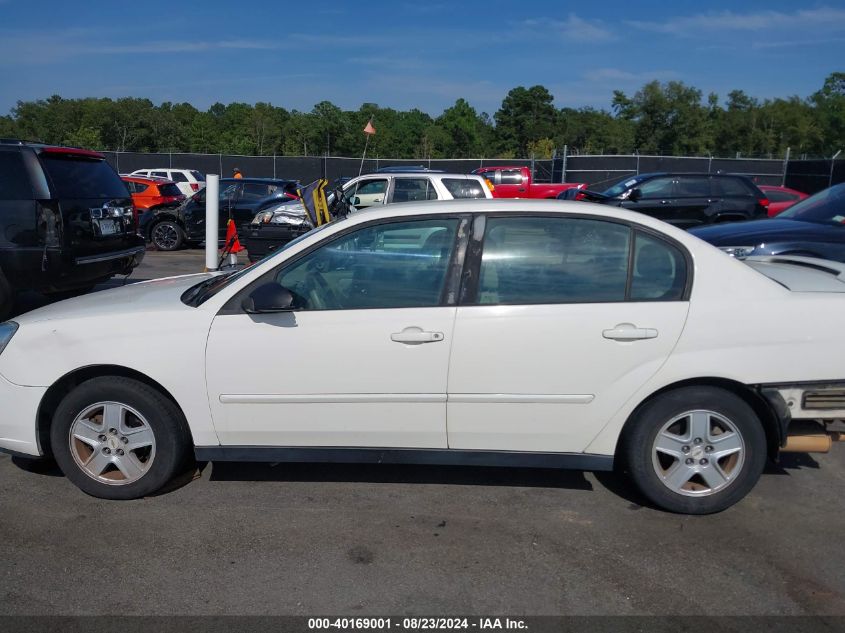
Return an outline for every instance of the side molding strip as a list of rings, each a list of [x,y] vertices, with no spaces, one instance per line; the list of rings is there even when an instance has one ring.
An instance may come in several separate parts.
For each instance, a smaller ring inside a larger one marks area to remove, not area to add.
[[[613,471],[614,459],[612,455],[599,455],[595,454],[438,449],[307,447],[221,446],[197,446],[195,450],[196,459],[200,461],[285,462],[383,463],[393,464],[449,465],[500,467],[520,467],[565,469],[595,471]]]

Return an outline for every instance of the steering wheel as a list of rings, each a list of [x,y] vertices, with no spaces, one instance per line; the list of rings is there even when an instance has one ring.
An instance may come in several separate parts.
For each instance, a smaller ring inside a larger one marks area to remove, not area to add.
[[[342,307],[335,292],[331,288],[322,275],[318,270],[310,270],[305,279],[308,289],[307,294],[309,304],[313,306],[317,309],[336,309]]]

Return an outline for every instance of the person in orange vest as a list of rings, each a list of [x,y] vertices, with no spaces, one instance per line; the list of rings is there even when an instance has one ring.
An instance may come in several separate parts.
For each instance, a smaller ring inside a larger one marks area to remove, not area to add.
[[[243,178],[242,174],[239,168],[235,167],[233,171],[233,178],[238,179],[239,179]]]

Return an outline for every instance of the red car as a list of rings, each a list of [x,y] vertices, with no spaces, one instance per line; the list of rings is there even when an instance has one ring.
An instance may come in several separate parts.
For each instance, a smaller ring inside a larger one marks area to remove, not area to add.
[[[758,185],[758,187],[766,196],[769,201],[768,212],[768,217],[773,217],[779,214],[797,202],[808,197],[808,194],[785,187],[766,185]]]
[[[534,183],[530,168],[522,166],[491,166],[476,169],[472,173],[480,176],[487,181],[494,198],[531,198],[552,199],[557,197],[561,192],[574,188],[583,189],[587,183]]]
[[[140,211],[162,208],[174,207],[178,206],[187,198],[173,181],[161,178],[126,175],[121,175],[122,179],[131,193],[137,221],[137,216]]]

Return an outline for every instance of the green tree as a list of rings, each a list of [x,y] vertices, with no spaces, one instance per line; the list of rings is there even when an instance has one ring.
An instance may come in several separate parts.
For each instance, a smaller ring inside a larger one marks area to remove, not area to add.
[[[501,151],[512,152],[519,156],[529,157],[529,144],[543,138],[553,137],[556,115],[551,93],[543,86],[537,85],[530,88],[518,87],[513,89],[507,94],[495,116],[498,145]]]

